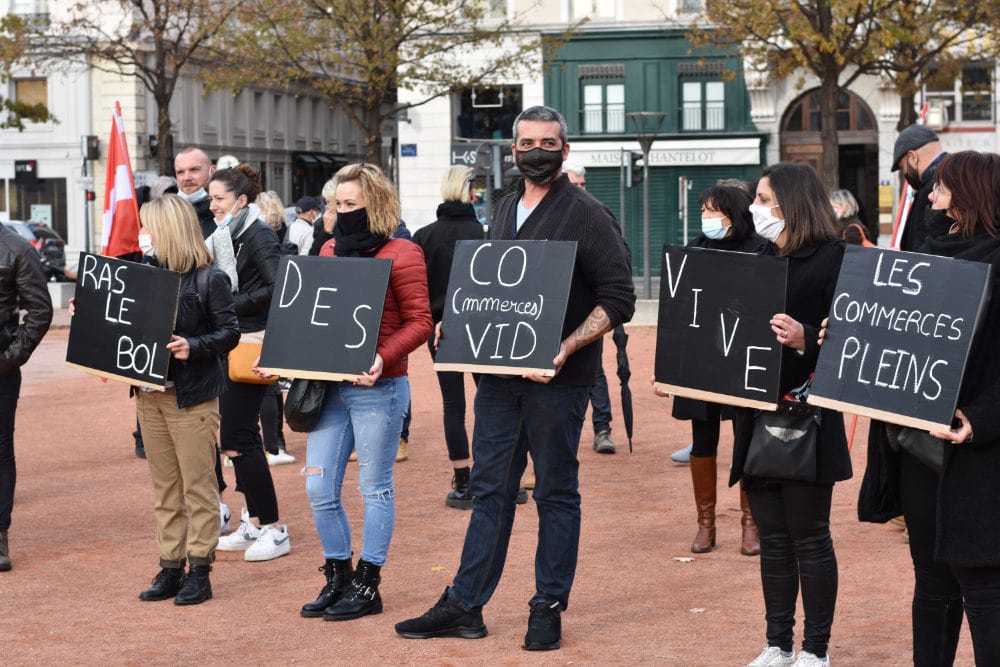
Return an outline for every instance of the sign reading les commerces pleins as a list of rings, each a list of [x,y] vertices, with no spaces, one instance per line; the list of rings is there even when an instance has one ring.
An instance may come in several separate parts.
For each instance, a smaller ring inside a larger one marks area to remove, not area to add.
[[[328,380],[353,380],[370,369],[374,360],[392,261],[388,259],[335,257],[283,256],[280,261],[259,363],[260,370],[283,377]]]
[[[514,241],[461,241],[457,243],[448,286],[442,324],[442,332],[434,366],[436,370],[467,371],[518,375],[529,372],[554,376],[553,360],[559,351],[576,251],[576,242],[535,240]]]
[[[665,245],[661,278],[654,376],[655,385],[665,393],[724,404],[773,410],[778,402],[782,349],[768,323],[774,314],[784,312],[788,260],[776,257],[716,250]]]
[[[848,245],[841,269],[810,396],[809,403],[906,426],[935,431],[948,431],[954,415],[960,386],[977,322],[990,295],[991,266],[981,263],[927,255]]]
[[[75,314],[71,321],[66,360],[67,364],[91,374],[140,386],[161,390],[165,388],[170,354],[165,346],[170,342],[175,322],[181,277],[179,273],[93,254],[81,253],[75,292]]]

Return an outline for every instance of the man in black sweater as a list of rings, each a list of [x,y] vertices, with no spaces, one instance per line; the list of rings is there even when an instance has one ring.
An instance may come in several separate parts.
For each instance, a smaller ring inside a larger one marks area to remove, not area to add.
[[[898,249],[906,251],[917,251],[922,245],[929,231],[931,217],[938,214],[931,209],[929,195],[934,186],[934,176],[937,166],[947,153],[943,151],[938,136],[926,126],[915,124],[903,129],[894,145],[892,171],[901,170],[906,181],[914,191],[914,197],[903,227]]]
[[[514,122],[513,157],[525,180],[514,193],[499,202],[490,232],[491,238],[576,241],[577,251],[564,322],[560,350],[553,361],[555,376],[530,373],[521,377],[482,375],[477,392],[472,449],[474,462],[471,491],[475,499],[458,572],[436,605],[420,617],[396,624],[397,633],[410,639],[446,636],[477,638],[487,635],[481,611],[492,595],[502,573],[512,527],[519,482],[530,451],[537,479],[534,493],[539,520],[535,565],[536,589],[529,602],[530,614],[524,647],[529,650],[559,649],[561,637],[560,614],[567,606],[576,566],[580,532],[580,502],[577,453],[588,397],[601,361],[596,340],[634,315],[635,297],[630,265],[624,242],[606,207],[582,189],[571,184],[560,168],[570,152],[565,121],[556,110],[538,105],[523,111]]]

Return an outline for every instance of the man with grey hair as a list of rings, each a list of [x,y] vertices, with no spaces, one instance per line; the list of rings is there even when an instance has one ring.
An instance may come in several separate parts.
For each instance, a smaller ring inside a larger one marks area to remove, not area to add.
[[[596,343],[610,329],[631,319],[635,309],[635,296],[629,257],[623,240],[607,208],[582,189],[574,186],[562,172],[562,164],[569,154],[566,123],[557,110],[540,105],[523,110],[514,121],[513,159],[524,178],[515,191],[498,203],[490,233],[491,239],[554,240],[576,242],[576,260],[572,274],[560,349],[553,361],[555,376],[528,373],[522,376],[482,375],[477,390],[472,448],[474,464],[470,490],[474,500],[459,567],[453,581],[435,605],[422,616],[396,624],[396,631],[404,637],[418,639],[446,636],[479,639],[487,634],[482,614],[502,575],[514,518],[519,482],[530,452],[537,480],[533,493],[538,514],[538,540],[535,559],[535,591],[529,602],[530,613],[523,647],[528,650],[549,650],[561,648],[561,611],[566,610],[577,564],[581,519],[577,453],[588,396],[601,358]]]

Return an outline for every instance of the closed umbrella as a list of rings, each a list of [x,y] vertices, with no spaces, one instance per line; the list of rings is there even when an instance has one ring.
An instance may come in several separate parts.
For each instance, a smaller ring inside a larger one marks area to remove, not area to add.
[[[621,404],[623,417],[628,440],[630,454],[632,451],[633,417],[632,395],[628,383],[631,373],[627,351],[628,334],[624,331],[624,326],[620,325],[614,329],[612,337],[616,347],[617,373],[621,386]]]

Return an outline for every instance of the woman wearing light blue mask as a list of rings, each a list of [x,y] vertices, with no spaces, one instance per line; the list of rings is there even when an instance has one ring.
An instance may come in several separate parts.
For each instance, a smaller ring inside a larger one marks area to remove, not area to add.
[[[703,553],[713,550],[716,540],[716,521],[717,454],[722,420],[732,419],[732,410],[717,404],[690,398],[674,397],[672,415],[675,419],[692,421],[692,442],[689,461],[699,528],[690,549],[694,553]],[[702,220],[702,233],[689,242],[688,246],[740,252],[762,252],[769,243],[755,232],[749,209],[751,198],[747,186],[729,185],[717,185],[702,192],[699,198]],[[756,526],[751,515],[745,494],[741,488],[742,534],[740,550],[744,555],[756,555],[759,551],[759,541]]]

